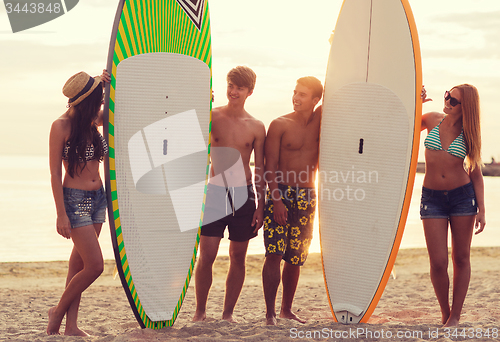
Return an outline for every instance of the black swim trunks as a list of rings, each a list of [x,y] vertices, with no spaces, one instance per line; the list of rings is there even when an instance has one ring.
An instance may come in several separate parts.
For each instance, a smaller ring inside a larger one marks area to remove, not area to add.
[[[282,200],[287,210],[287,222],[286,226],[279,225],[275,222],[273,211],[274,207],[269,188],[267,192],[266,204],[264,212],[264,240],[266,251],[266,256],[270,254],[276,254],[281,255],[283,260],[294,265],[302,266],[307,258],[310,245],[313,233],[313,225],[316,206],[316,194],[314,188],[302,188],[283,185],[279,184],[279,188]]]
[[[253,185],[249,185],[245,187],[224,187],[208,184],[203,221],[203,225],[201,229],[201,235],[206,236],[210,236],[223,238],[226,226],[228,227],[229,235],[229,240],[233,241],[242,242],[247,241],[258,235],[253,232],[256,228],[251,226],[256,207]]]

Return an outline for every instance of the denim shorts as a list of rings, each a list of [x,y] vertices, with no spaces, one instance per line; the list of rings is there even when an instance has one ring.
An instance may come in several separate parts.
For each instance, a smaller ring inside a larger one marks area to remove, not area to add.
[[[420,211],[420,215],[421,219],[443,218],[448,219],[452,216],[469,216],[477,214],[477,203],[472,182],[452,190],[434,190],[423,187],[422,192]]]
[[[71,224],[72,228],[76,228],[105,222],[107,204],[106,193],[103,186],[98,190],[90,191],[68,188],[63,188],[64,200],[66,212]]]

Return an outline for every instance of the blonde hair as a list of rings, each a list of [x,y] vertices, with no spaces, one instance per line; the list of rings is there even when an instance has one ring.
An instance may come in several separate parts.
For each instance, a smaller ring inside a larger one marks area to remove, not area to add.
[[[463,84],[453,87],[453,89],[458,89],[461,93],[462,97],[461,101],[462,111],[462,117],[465,143],[467,148],[467,166],[469,171],[473,171],[476,167],[480,167],[482,165],[481,156],[481,141],[480,118],[480,104],[478,91],[474,86],[467,84]]]
[[[315,77],[311,76],[307,76],[298,79],[296,83],[304,86],[308,88],[313,92],[312,94],[313,98],[318,98],[321,100],[323,93],[323,87],[320,80],[319,80]]]

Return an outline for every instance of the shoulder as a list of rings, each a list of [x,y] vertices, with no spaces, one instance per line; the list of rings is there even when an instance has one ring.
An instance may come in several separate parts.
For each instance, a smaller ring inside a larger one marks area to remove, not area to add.
[[[428,128],[426,129],[431,129],[437,125],[445,116],[445,114],[437,112],[429,112],[422,115],[422,127],[423,129]]]
[[[66,113],[62,115],[52,123],[51,127],[51,131],[54,133],[65,135],[66,134],[70,135],[69,134],[71,130],[71,123],[67,113]]]
[[[271,122],[270,127],[277,128],[285,128],[294,120],[291,118],[291,114],[286,114],[275,119]]]
[[[427,118],[434,119],[438,118],[440,119],[444,117],[445,115],[444,113],[436,112],[429,112],[422,115],[422,118]]]
[[[257,138],[265,138],[266,134],[265,126],[262,121],[259,120],[254,117],[246,112],[245,118],[243,119],[247,126],[253,133],[256,137]]]
[[[258,130],[265,129],[265,126],[262,121],[257,119],[251,115],[247,113],[247,116],[246,121],[253,127]]]
[[[215,107],[217,108],[213,108],[211,112],[211,118],[212,120],[216,120],[220,118],[223,114],[224,112],[224,108],[222,107]]]
[[[266,129],[264,124],[262,121],[255,119],[253,121],[253,125],[257,136],[260,138],[265,138],[266,136]]]
[[[63,146],[69,138],[71,131],[71,123],[66,113],[53,122],[51,126],[49,138],[49,142],[50,150],[61,150]]]
[[[272,121],[269,126],[267,133],[267,138],[272,137],[270,138],[275,137],[275,138],[283,136],[290,124],[291,119],[286,115],[277,118]]]

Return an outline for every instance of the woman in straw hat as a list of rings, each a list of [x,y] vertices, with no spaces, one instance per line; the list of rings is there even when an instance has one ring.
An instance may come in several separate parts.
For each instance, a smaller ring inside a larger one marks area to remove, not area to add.
[[[68,103],[69,109],[52,124],[49,140],[49,157],[52,189],[57,213],[57,230],[60,235],[73,241],[74,245],[69,261],[69,267],[65,290],[57,306],[49,309],[48,335],[58,334],[62,319],[66,315],[65,335],[89,336],[77,327],[77,319],[81,293],[97,279],[103,270],[103,259],[98,238],[105,216],[107,206],[105,193],[99,171],[100,162],[108,151],[108,145],[96,127],[102,124],[102,117],[103,81],[109,82],[109,75],[105,70],[101,76],[93,77],[82,71],[72,76],[63,87],[63,94],[69,98]],[[63,179],[62,164],[66,171]]]

